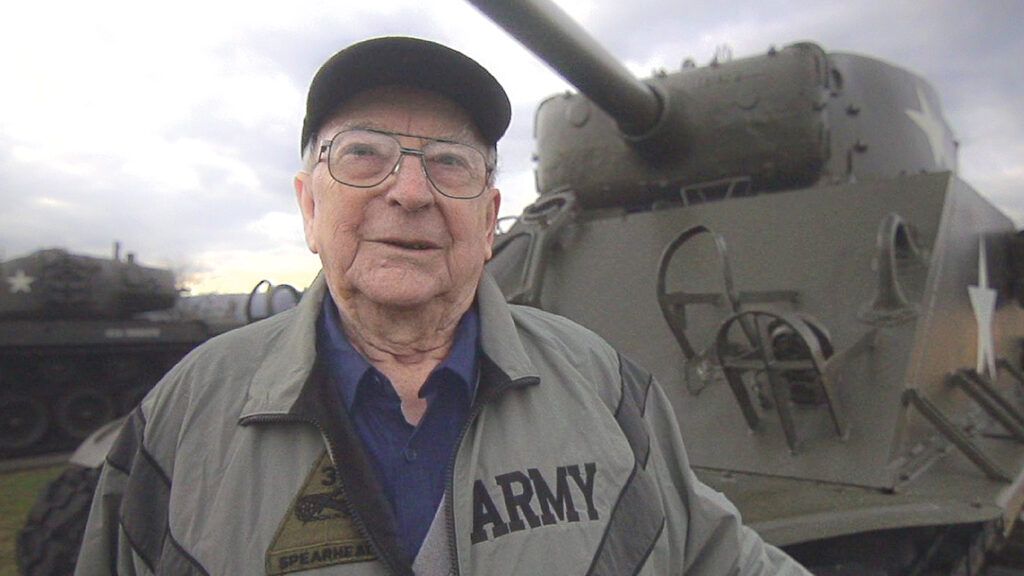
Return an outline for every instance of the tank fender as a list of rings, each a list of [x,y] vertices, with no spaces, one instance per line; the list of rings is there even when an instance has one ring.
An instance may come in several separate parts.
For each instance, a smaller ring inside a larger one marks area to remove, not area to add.
[[[107,455],[118,436],[127,417],[122,417],[107,423],[96,430],[81,443],[69,459],[68,463],[88,468],[99,468],[103,463]]]

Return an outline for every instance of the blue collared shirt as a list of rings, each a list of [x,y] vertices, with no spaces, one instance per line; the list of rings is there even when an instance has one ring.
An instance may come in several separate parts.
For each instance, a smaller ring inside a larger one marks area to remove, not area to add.
[[[351,344],[345,335],[335,303],[328,293],[325,298],[318,328],[319,352],[325,363],[333,390],[338,393],[373,464],[384,492],[391,504],[397,524],[396,529],[400,543],[411,558],[416,555],[427,533],[445,491],[448,464],[457,447],[458,437],[466,421],[476,389],[479,352],[479,316],[472,306],[459,322],[449,354],[429,375],[418,395],[427,400],[428,408],[417,426],[409,424],[402,413],[400,399],[387,377],[371,365]]]

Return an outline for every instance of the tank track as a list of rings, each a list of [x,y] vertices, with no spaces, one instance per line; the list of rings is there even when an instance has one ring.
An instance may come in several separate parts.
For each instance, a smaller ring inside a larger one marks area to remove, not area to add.
[[[5,352],[0,355],[0,457],[5,458],[72,449],[99,426],[130,411],[173,364],[191,349],[190,345],[175,344],[168,346],[156,345],[118,349],[107,347],[47,347]]]

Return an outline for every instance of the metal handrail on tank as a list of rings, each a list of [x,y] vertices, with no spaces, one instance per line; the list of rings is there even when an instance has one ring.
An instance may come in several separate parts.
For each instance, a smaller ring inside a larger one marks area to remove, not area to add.
[[[283,310],[276,309],[275,302],[278,293],[283,292],[287,292],[293,301],[293,306],[301,297],[301,293],[295,288],[289,284],[284,284],[274,285],[268,279],[264,279],[257,283],[250,293],[246,301],[245,310],[246,323],[250,323],[270,317]],[[264,295],[265,308],[263,316],[257,316],[254,312],[254,302],[261,289],[266,288]]]

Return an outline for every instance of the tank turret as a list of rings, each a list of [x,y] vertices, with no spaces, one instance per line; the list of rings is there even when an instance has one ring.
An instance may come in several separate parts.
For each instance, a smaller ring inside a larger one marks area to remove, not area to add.
[[[0,318],[37,318],[41,319],[70,318],[126,318],[142,312],[168,309],[175,305],[179,294],[171,271],[138,265],[131,253],[124,261],[118,257],[107,259],[72,254],[62,249],[47,249],[0,264],[0,273],[6,280],[8,289],[0,293]]]
[[[540,105],[536,117],[538,193],[551,194],[572,189],[585,207],[640,206],[657,202],[699,202],[838,182],[859,181],[955,169],[956,144],[942,116],[936,92],[918,76],[875,59],[845,54],[829,54],[813,43],[798,43],[744,59],[716,61],[701,69],[688,62],[675,72],[660,72],[642,81],[636,79],[555,5],[542,1],[473,0],[473,4],[501,25],[582,92],[552,96]]]
[[[130,410],[165,372],[188,351],[218,332],[244,323],[214,324],[183,316],[173,309],[180,301],[172,271],[140,265],[131,253],[123,259],[117,246],[112,258],[107,259],[70,253],[61,249],[47,249],[0,263],[0,457],[52,451],[73,446],[100,425]]]
[[[705,68],[689,65],[636,82],[555,6],[539,0],[471,0],[581,90],[542,101],[535,117],[538,198],[497,241],[489,268],[509,300],[565,315],[594,330],[653,372],[672,402],[691,461],[701,479],[734,501],[749,525],[819,574],[991,574],[1024,565],[1018,519],[1024,506],[1024,376],[1020,364],[1024,335],[1024,243],[1010,219],[956,175],[956,146],[934,90],[914,73],[866,56],[830,53],[813,43],[801,42],[743,59],[718,58]]]

